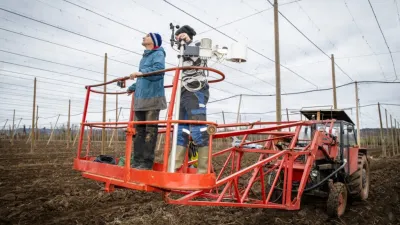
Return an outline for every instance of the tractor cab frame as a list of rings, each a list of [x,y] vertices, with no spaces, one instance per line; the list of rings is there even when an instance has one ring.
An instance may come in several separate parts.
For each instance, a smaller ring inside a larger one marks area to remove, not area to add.
[[[332,135],[338,143],[338,151],[337,160],[343,161],[345,160],[348,162],[345,168],[345,172],[349,174],[354,173],[357,169],[356,160],[352,160],[353,158],[357,159],[359,152],[367,156],[367,149],[363,148],[360,148],[359,143],[357,139],[357,129],[355,129],[355,124],[344,110],[336,109],[320,109],[316,110],[300,110],[301,115],[310,120],[335,120],[332,130]],[[317,130],[324,130],[329,133],[328,127],[323,124],[314,124],[311,128],[311,135]]]

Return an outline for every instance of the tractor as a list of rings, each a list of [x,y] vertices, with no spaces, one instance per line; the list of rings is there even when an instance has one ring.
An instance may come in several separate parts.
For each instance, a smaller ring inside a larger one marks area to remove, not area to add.
[[[348,200],[353,201],[363,201],[368,198],[370,181],[370,171],[369,160],[367,156],[367,149],[361,147],[357,145],[357,136],[354,128],[354,124],[344,110],[334,110],[330,109],[320,110],[300,110],[301,115],[312,121],[329,120],[336,120],[329,126],[324,123],[315,123],[308,126],[304,126],[300,134],[302,139],[299,138],[294,150],[307,146],[313,141],[321,142],[317,148],[314,161],[310,166],[309,179],[308,177],[303,193],[309,195],[327,197],[327,213],[331,216],[335,216],[340,217],[345,211]],[[292,192],[298,192],[304,170],[304,166],[307,161],[307,156],[299,157],[294,160],[292,182]],[[282,195],[282,186],[276,188],[273,193],[276,202]],[[324,133],[319,139],[312,139],[317,131]],[[272,172],[269,177],[269,183],[277,175]],[[282,185],[283,176],[281,173],[277,181]],[[273,167],[270,164],[267,169]]]

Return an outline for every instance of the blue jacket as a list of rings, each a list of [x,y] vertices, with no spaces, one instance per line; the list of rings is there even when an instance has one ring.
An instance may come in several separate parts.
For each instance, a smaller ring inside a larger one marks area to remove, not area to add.
[[[128,88],[130,91],[134,91],[134,111],[162,110],[167,108],[164,86],[164,77],[165,73],[160,73],[160,74],[142,77],[137,78],[137,81]],[[165,69],[165,60],[166,54],[163,48],[159,47],[158,49],[152,50],[145,50],[139,66],[139,72],[142,72],[143,74]]]

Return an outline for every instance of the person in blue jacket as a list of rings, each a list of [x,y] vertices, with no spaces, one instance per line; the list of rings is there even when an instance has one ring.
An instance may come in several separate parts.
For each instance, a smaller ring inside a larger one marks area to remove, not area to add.
[[[145,47],[145,50],[139,66],[139,71],[131,74],[130,76],[132,80],[137,79],[137,82],[128,87],[128,95],[131,95],[134,91],[134,101],[135,121],[150,121],[159,120],[159,111],[167,108],[164,85],[164,73],[147,76],[139,77],[136,76],[165,69],[165,60],[166,54],[164,50],[161,46],[162,42],[161,36],[157,33],[148,33],[143,39],[142,45]],[[133,158],[132,167],[138,169],[146,169],[148,170],[153,168],[155,147],[156,145],[158,133],[158,124],[150,124],[148,125],[135,125],[136,132],[133,149]]]

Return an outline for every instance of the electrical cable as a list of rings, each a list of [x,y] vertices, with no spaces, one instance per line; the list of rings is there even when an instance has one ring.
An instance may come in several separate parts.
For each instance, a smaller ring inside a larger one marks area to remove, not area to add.
[[[393,67],[395,74],[396,79],[393,81],[396,81],[398,79],[397,76],[396,68],[394,63],[392,54],[387,42],[380,25],[374,10],[372,5],[370,1],[371,0],[368,0],[370,6],[374,15],[376,21],[378,25],[378,26],[383,38],[386,45],[386,47],[387,47],[391,57]]]

